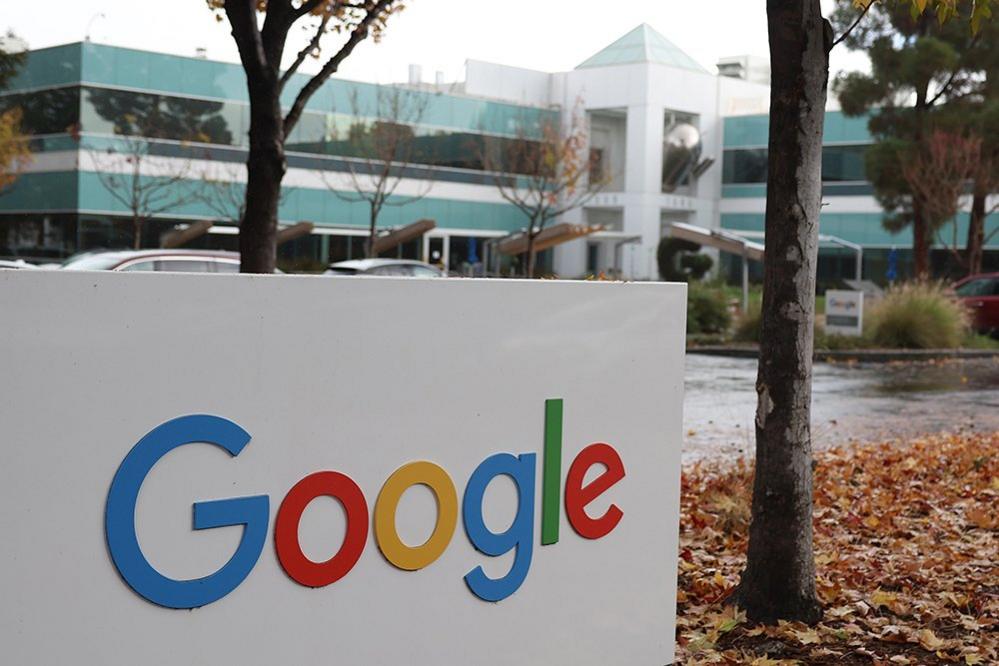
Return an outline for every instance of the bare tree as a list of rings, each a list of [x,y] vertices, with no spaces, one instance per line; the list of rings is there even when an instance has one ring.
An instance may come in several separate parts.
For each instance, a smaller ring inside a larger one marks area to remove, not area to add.
[[[397,189],[421,154],[421,147],[416,128],[423,119],[429,100],[428,95],[398,86],[378,86],[374,108],[365,108],[356,90],[351,96],[352,121],[343,140],[334,137],[332,153],[346,158],[347,168],[345,172],[322,171],[324,181],[332,193],[342,200],[353,203],[366,203],[369,211],[369,235],[365,245],[366,257],[376,257],[375,244],[378,231],[378,219],[385,206],[399,207],[414,203],[425,197],[433,187],[433,170],[429,167],[422,167],[418,178],[409,178],[417,183],[415,191],[397,195]]]
[[[201,175],[201,180],[195,196],[211,210],[215,219],[224,221],[235,226],[241,225],[246,212],[246,166],[242,163],[213,162]],[[279,204],[297,188],[282,186],[279,192]]]
[[[239,236],[242,272],[269,273],[275,269],[277,240],[277,219],[281,182],[286,172],[285,141],[295,128],[312,96],[339,68],[361,42],[369,37],[378,40],[390,16],[404,7],[399,0],[266,0],[206,0],[208,6],[228,19],[246,76],[250,108],[247,202]],[[326,36],[339,42],[317,73],[308,77],[299,87],[294,76],[308,57],[319,57]],[[309,41],[286,68],[281,70],[289,34],[295,26],[306,26]],[[283,94],[295,99],[285,112],[281,102]]]
[[[93,150],[89,153],[94,163],[99,180],[111,196],[129,211],[133,233],[133,248],[140,249],[143,227],[150,219],[181,207],[197,199],[196,187],[190,182],[191,160],[161,157],[150,154],[150,141],[138,136],[119,136],[114,138],[117,146],[103,150]]]
[[[974,135],[938,130],[933,132],[925,143],[923,150],[907,159],[902,165],[902,174],[910,189],[928,218],[932,220],[938,242],[948,248],[957,263],[966,271],[972,271],[974,248],[969,246],[966,253],[961,253],[958,245],[956,216],[962,210],[964,201],[968,198],[977,198],[974,190],[984,186],[988,192],[996,183],[994,177],[995,170],[990,156],[985,155],[983,138]],[[953,231],[949,244],[942,236],[941,231],[949,221]],[[980,239],[983,246],[994,233]],[[973,188],[969,193],[969,183],[973,183]]]
[[[565,127],[561,127],[557,120],[542,122],[539,138],[530,137],[522,124],[514,140],[486,139],[482,152],[482,161],[503,199],[518,208],[528,220],[524,232],[526,243],[524,274],[530,278],[534,277],[536,265],[536,240],[550,222],[571,211],[586,205],[608,181],[607,175],[599,172],[599,157],[589,152],[589,128],[581,105],[577,104]]]
[[[213,216],[217,219],[239,226],[245,216],[246,197],[245,164],[217,163],[211,165],[210,169],[201,174],[201,183],[196,196],[212,211]]]

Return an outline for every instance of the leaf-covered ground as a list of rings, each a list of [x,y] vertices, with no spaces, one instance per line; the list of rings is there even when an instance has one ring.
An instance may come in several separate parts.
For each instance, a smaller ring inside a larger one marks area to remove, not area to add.
[[[723,603],[737,582],[744,563],[752,473],[749,465],[695,465],[683,471],[678,600],[678,663],[687,664],[938,664],[999,664],[999,432],[956,434],[818,452],[815,476],[815,539],[819,596],[826,609],[823,620],[813,627],[788,622],[775,627],[752,626],[741,613]]]

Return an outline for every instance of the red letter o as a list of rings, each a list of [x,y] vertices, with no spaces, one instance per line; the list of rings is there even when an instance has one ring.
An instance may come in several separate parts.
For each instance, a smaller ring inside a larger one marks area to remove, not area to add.
[[[357,562],[365,546],[368,532],[368,510],[362,491],[352,479],[338,472],[322,471],[307,476],[294,485],[283,500],[277,515],[275,525],[275,542],[278,559],[285,572],[294,580],[303,586],[318,587],[329,585],[346,575]],[[341,503],[346,513],[346,534],[339,551],[327,561],[318,563],[308,559],[302,551],[298,537],[299,524],[304,510],[312,500],[321,496],[333,497]]]

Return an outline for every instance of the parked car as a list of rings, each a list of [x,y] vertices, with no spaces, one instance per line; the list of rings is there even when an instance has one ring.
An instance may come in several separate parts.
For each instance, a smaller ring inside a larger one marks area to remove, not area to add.
[[[413,260],[395,259],[363,259],[337,262],[330,265],[324,274],[335,276],[385,276],[419,278],[440,278],[447,276],[440,268],[427,263]]]
[[[979,332],[999,336],[999,273],[990,273],[971,276],[955,284],[955,290],[958,296],[972,313],[974,329]]]
[[[22,260],[0,260],[0,270],[9,269],[7,270],[30,269],[38,269],[39,267],[33,264],[31,264]]]
[[[150,250],[98,252],[79,255],[71,258],[61,266],[63,270],[172,272],[197,273],[239,273],[240,257],[238,253],[224,251],[172,249],[154,249]]]

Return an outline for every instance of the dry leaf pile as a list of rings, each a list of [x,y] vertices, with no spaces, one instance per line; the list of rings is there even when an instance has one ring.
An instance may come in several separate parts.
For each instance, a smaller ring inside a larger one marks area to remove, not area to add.
[[[792,622],[770,627],[750,625],[742,613],[724,603],[738,581],[743,566],[750,511],[752,471],[748,465],[696,465],[684,471],[682,491],[677,632],[677,662],[685,664],[751,664],[755,666],[782,664],[999,664],[999,436],[998,432],[943,435],[910,441],[830,450],[818,453],[815,477],[815,540],[819,597],[825,608],[824,619],[814,627]]]

